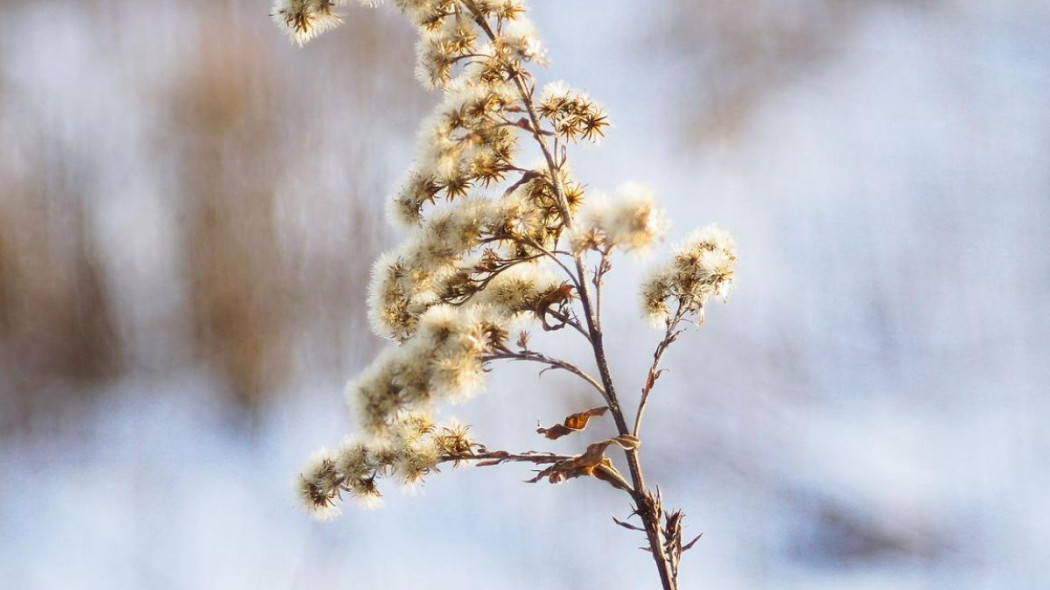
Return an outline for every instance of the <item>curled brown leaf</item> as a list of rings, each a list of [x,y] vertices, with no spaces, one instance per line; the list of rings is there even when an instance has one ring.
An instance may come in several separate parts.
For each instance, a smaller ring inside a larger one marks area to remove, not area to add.
[[[608,411],[607,407],[603,406],[576,413],[566,417],[562,423],[548,428],[538,427],[536,432],[542,434],[549,439],[554,440],[577,431],[583,430],[589,422],[590,418],[603,415]]]
[[[550,483],[557,483],[580,476],[593,476],[608,483],[621,490],[632,491],[631,486],[604,454],[606,449],[612,444],[616,444],[626,449],[637,447],[637,441],[636,437],[627,437],[634,440],[623,441],[621,436],[590,444],[584,453],[571,458],[560,461],[542,470],[534,478],[526,480],[530,483],[535,483],[546,477]],[[635,446],[623,446],[626,444]]]

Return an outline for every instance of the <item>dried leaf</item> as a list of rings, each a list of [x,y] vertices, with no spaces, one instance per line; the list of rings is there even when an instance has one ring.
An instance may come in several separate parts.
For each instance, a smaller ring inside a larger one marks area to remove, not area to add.
[[[614,522],[620,526],[631,530],[644,532],[645,529],[629,523],[618,519],[615,517],[613,517]]]
[[[605,481],[609,483],[618,489],[625,491],[633,491],[632,487],[620,473],[611,463],[608,459],[605,459],[602,464],[598,466],[593,470],[592,475],[598,479]]]
[[[555,484],[573,478],[583,476],[593,476],[609,483],[619,489],[630,491],[632,488],[615,468],[610,460],[603,455],[610,444],[621,444],[616,438],[590,444],[584,453],[571,458],[560,461],[542,470],[533,478],[527,481],[533,484],[546,477],[550,483]]]
[[[562,424],[558,424],[548,428],[538,427],[536,432],[542,434],[547,438],[553,440],[569,434],[573,432],[572,430]]]
[[[590,418],[603,415],[609,410],[604,405],[603,407],[593,408],[586,411],[574,414],[567,417],[563,423],[567,427],[574,430],[580,430],[585,428]]]
[[[604,415],[608,411],[608,407],[602,407],[594,408],[581,412],[573,414],[565,418],[562,424],[558,424],[548,428],[537,427],[537,433],[543,434],[548,439],[554,440],[577,431],[583,430],[587,425],[591,417]]]
[[[529,182],[535,178],[541,176],[541,174],[534,170],[529,170],[523,174],[521,178],[507,188],[504,194],[505,197],[511,194],[519,187]]]
[[[502,460],[487,460],[478,462],[474,465],[478,467],[493,466],[498,465],[502,463]]]
[[[666,522],[665,527],[666,531],[670,534],[676,531],[681,531],[681,525],[684,515],[681,510],[679,510],[672,513],[665,513],[665,518]]]
[[[683,552],[688,550],[691,549],[702,536],[703,532],[696,537],[688,543],[683,546],[682,549]]]
[[[590,444],[584,453],[573,460],[578,468],[593,468],[602,463],[605,458],[604,455],[605,449],[615,441],[613,439]]]

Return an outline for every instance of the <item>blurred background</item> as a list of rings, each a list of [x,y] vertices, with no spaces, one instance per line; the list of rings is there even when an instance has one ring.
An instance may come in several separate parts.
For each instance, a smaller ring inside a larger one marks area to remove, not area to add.
[[[412,157],[415,129],[436,100],[413,82],[413,31],[390,9],[350,9],[345,27],[294,50],[269,21],[264,0],[0,0],[0,580],[9,588],[419,588],[655,588],[658,582],[639,538],[611,523],[629,512],[623,499],[598,481],[526,486],[528,468],[463,469],[429,478],[422,496],[387,488],[387,508],[316,524],[295,509],[291,484],[308,452],[336,442],[353,426],[343,407],[342,386],[383,344],[367,329],[363,299],[371,260],[400,239],[383,221],[383,201]],[[647,417],[646,472],[702,539],[682,564],[682,588],[902,589],[1050,589],[1050,397],[1050,41],[1050,4],[1044,0],[710,0],[667,3],[532,0],[532,13],[553,61],[539,81],[565,79],[606,103],[615,126],[602,146],[572,152],[581,181],[602,189],[632,178],[656,186],[674,222],[671,241],[713,220],[734,231],[740,246],[739,290],[676,346]],[[495,448],[540,448],[532,428],[593,404],[588,392],[563,377],[501,365],[483,397],[449,411],[473,423],[476,438]],[[621,390],[637,392],[657,336],[636,317],[634,279],[647,260],[627,258],[611,276],[607,329]],[[570,453],[582,445],[570,436],[552,447]]]

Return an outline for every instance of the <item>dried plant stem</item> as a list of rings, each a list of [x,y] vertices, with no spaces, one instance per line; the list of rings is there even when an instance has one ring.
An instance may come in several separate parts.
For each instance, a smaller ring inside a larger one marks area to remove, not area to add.
[[[477,461],[486,463],[482,466],[494,465],[505,462],[525,462],[537,464],[551,464],[573,459],[575,456],[549,453],[528,452],[516,453],[509,453],[505,451],[484,451],[465,456],[461,455],[441,455],[438,460],[439,463],[458,463],[470,461]]]
[[[673,566],[665,551],[660,526],[661,510],[653,496],[646,488],[638,449],[629,449],[625,453],[633,484],[632,494],[636,510],[643,522],[651,553],[656,564],[663,590],[677,590],[677,582]],[[631,433],[618,400],[605,352],[600,320],[592,305],[590,290],[587,285],[587,273],[582,256],[578,253],[573,255],[576,270],[574,280],[583,309],[589,338],[601,379],[603,392],[620,435],[630,435]],[[549,171],[557,201],[567,228],[572,229],[573,221],[560,176],[559,167],[543,133],[540,120],[533,100],[532,93],[522,75],[515,73],[512,78],[530,119],[532,135],[541,149]],[[479,26],[492,41],[496,41],[496,35],[487,21],[471,0],[463,0],[463,4],[468,8]],[[595,285],[600,290],[600,279]]]
[[[677,590],[677,581],[672,564],[665,551],[660,526],[661,509],[654,497],[646,488],[638,449],[624,450],[631,475],[634,490],[631,494],[634,500],[637,513],[643,522],[651,554],[656,564],[664,590]],[[594,354],[605,389],[610,409],[620,435],[631,435],[616,394],[604,347],[603,335],[592,313],[589,293],[586,287],[580,296],[591,337]],[[577,258],[577,269],[582,279],[585,271],[581,258]]]
[[[685,307],[680,303],[674,316],[666,321],[666,329],[664,337],[655,350],[652,363],[649,369],[646,381],[642,391],[641,397],[636,415],[633,432],[636,437],[639,433],[645,408],[650,394],[656,382],[663,372],[659,367],[664,353],[674,343],[684,330],[679,327],[686,313]]]
[[[611,269],[611,263],[609,259],[609,250],[606,249],[601,252],[601,259],[599,263],[596,267],[595,274],[593,282],[595,287],[595,316],[597,328],[601,329],[602,291],[602,284],[605,273]]]
[[[506,350],[506,351],[484,357],[487,360],[506,360],[531,361],[548,365],[548,369],[560,369],[565,370],[579,377],[591,386],[608,402],[608,398],[602,385],[593,377],[585,372],[574,364],[533,351],[529,350],[516,351]]]

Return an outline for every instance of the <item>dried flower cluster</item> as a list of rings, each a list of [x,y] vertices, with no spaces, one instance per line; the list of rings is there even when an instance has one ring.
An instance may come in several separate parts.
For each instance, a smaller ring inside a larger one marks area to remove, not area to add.
[[[608,253],[612,247],[618,247],[626,251],[644,251],[663,235],[667,228],[667,222],[663,213],[656,203],[655,193],[648,187],[632,182],[623,185],[616,191],[612,200],[600,194],[591,195],[581,213],[577,228],[572,239],[573,249],[578,252],[589,250]]]
[[[680,512],[663,512],[660,497],[644,486],[639,457],[641,417],[665,349],[681,335],[680,322],[701,317],[710,296],[726,297],[732,286],[736,257],[732,240],[723,231],[706,227],[676,250],[671,261],[658,267],[641,287],[645,317],[666,329],[642,392],[633,429],[629,428],[609,371],[601,324],[602,285],[615,251],[644,251],[661,240],[668,224],[651,188],[628,182],[609,196],[587,191],[573,177],[566,158],[568,144],[602,139],[609,124],[605,109],[582,92],[557,81],[537,92],[530,66],[547,60],[521,0],[395,0],[395,4],[419,30],[416,75],[423,85],[441,90],[442,100],[420,129],[416,159],[390,200],[390,219],[409,233],[404,243],[375,262],[368,300],[372,330],[392,343],[347,389],[364,435],[333,452],[319,452],[301,473],[299,491],[305,507],[322,518],[334,515],[344,495],[373,505],[380,496],[377,480],[385,476],[413,486],[444,462],[493,465],[516,460],[547,466],[530,481],[560,481],[590,475],[630,494],[642,527],[626,526],[645,532],[665,589],[676,588],[677,561],[683,549]],[[460,402],[481,390],[490,365],[500,360],[527,361],[574,374],[595,390],[606,405],[575,414],[539,433],[550,439],[581,432],[590,420],[610,414],[620,435],[588,445],[581,454],[564,456],[547,453],[491,451],[468,438],[466,425],[437,426],[432,417],[437,401]],[[300,45],[342,21],[334,9],[348,0],[276,0],[272,18]],[[599,376],[530,348],[528,330],[560,331],[583,340],[593,350]],[[621,448],[631,473],[622,475],[605,452]],[[523,164],[521,152],[528,148],[542,156],[538,164]]]
[[[312,456],[299,479],[299,493],[315,516],[321,519],[327,519],[341,514],[338,502],[346,494],[368,507],[381,505],[381,495],[375,482],[380,476],[394,477],[408,487],[418,483],[444,459],[470,456],[477,447],[467,439],[467,428],[459,423],[438,428],[426,413],[413,413],[404,416],[385,438],[372,440],[347,439],[340,448],[332,452],[322,449]]]
[[[737,259],[734,240],[727,232],[713,225],[698,230],[676,249],[671,263],[654,268],[643,283],[641,291],[643,315],[653,325],[660,326],[671,320],[673,313],[694,315],[702,323],[705,304],[712,295],[726,300],[734,284],[734,271]],[[672,312],[671,305],[677,306],[678,311]]]

